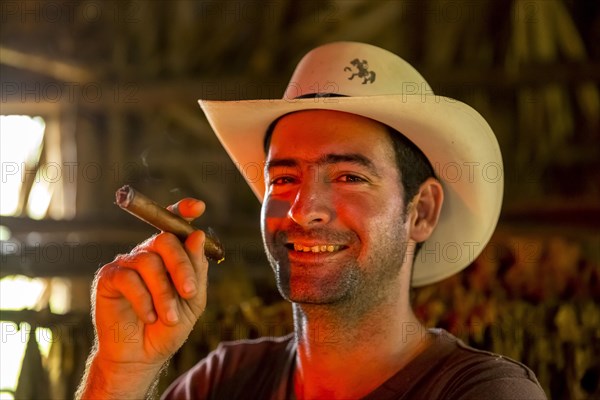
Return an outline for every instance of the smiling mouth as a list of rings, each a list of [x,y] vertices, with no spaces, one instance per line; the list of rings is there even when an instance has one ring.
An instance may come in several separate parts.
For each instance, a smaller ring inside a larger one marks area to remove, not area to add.
[[[320,245],[307,246],[297,243],[288,243],[284,246],[290,249],[298,252],[311,253],[331,253],[339,251],[347,247],[342,245],[324,244]]]

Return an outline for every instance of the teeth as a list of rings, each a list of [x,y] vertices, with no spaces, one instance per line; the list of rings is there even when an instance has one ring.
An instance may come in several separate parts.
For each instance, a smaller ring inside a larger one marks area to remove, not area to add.
[[[337,251],[339,250],[341,246],[337,245],[317,245],[310,247],[301,245],[301,244],[294,243],[293,247],[295,251],[302,252],[322,253],[327,252],[332,252]]]

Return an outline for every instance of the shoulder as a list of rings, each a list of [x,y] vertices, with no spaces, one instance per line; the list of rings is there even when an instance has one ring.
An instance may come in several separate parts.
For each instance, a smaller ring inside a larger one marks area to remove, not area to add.
[[[487,351],[478,350],[465,344],[454,336],[442,330],[431,330],[435,342],[432,348],[446,349],[446,356],[440,359],[438,367],[444,375],[444,398],[469,399],[487,398],[492,399],[547,399],[534,373],[525,365],[509,358]]]
[[[274,367],[278,367],[282,371],[290,368],[294,358],[295,350],[295,343],[291,334],[281,337],[266,337],[257,339],[223,342],[202,360],[172,383],[163,396],[164,399],[177,398],[236,398],[240,394],[231,391],[242,391],[245,383],[255,383],[259,380],[267,381],[276,379],[273,374],[269,375],[261,372],[270,370]],[[230,382],[237,382],[231,386]]]

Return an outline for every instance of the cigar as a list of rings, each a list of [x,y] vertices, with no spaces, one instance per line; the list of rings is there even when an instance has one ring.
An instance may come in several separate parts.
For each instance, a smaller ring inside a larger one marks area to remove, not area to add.
[[[175,234],[181,241],[185,241],[189,234],[197,229],[180,216],[170,212],[156,203],[152,200],[129,185],[125,185],[116,191],[116,204],[126,211],[162,231]],[[206,256],[220,264],[224,259],[224,250],[218,238],[209,231],[206,235],[204,250]]]

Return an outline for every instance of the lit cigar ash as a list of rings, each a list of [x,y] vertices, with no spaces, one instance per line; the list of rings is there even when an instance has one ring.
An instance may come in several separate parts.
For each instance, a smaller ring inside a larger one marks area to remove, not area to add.
[[[116,204],[123,209],[142,220],[162,231],[174,233],[182,242],[196,229],[183,218],[170,212],[153,201],[130,186],[126,185],[116,191]],[[204,247],[205,255],[209,258],[219,263],[224,260],[224,250],[218,239],[209,232],[206,236]]]

